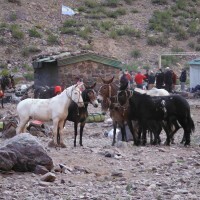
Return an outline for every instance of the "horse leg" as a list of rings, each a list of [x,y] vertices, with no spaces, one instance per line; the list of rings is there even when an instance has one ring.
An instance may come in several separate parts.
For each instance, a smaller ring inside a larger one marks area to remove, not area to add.
[[[113,133],[113,140],[112,145],[113,147],[116,142],[116,131],[117,123],[115,122],[113,122],[113,130],[114,128]]]
[[[82,141],[83,131],[85,124],[85,122],[84,122],[80,124],[80,146],[83,146]]]
[[[124,122],[121,127],[122,141],[127,141],[126,132]]]
[[[135,132],[137,132],[133,129],[133,125],[131,120],[127,120],[127,123],[131,133],[132,133],[133,139],[135,145],[139,145],[138,138],[138,136],[136,136]]]
[[[16,134],[24,133],[25,131],[25,125],[28,123],[29,119],[23,120],[20,119],[20,122],[17,128],[16,129]]]
[[[58,124],[60,132],[60,144],[59,144],[62,148],[66,148],[66,145],[64,143],[63,136],[63,132],[64,128],[63,130],[64,122],[64,120],[61,120]]]
[[[74,122],[74,147],[76,147],[76,143],[77,133],[78,123],[76,122]]]
[[[49,144],[49,146],[58,146],[58,119],[54,119],[53,122],[53,139]],[[59,132],[60,134],[60,131]]]
[[[191,130],[190,125],[188,128],[188,120],[186,119],[184,120],[179,120],[179,122],[182,127],[184,131],[184,136],[183,134],[184,142],[185,140],[184,146],[190,145],[190,136]]]

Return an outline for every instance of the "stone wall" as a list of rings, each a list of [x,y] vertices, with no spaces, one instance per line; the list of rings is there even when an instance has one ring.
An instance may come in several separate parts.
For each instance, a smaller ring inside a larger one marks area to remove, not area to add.
[[[96,88],[98,89],[101,84],[102,86],[102,81],[100,77],[107,79],[109,79],[114,75],[115,77],[114,82],[118,83],[119,81],[118,79],[119,69],[114,67],[91,61],[84,61],[79,63],[71,64],[66,66],[62,66],[58,67],[58,77],[61,82],[62,86],[68,87],[69,86],[76,83],[76,78],[78,77],[83,79],[84,83],[89,84],[89,85],[94,83],[95,81],[97,84]]]

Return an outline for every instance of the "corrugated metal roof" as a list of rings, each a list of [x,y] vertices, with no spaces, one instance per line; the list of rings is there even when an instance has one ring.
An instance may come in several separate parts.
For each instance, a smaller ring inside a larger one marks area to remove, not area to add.
[[[76,63],[79,62],[85,61],[88,60],[101,63],[107,65],[117,68],[122,68],[123,66],[123,65],[120,61],[110,58],[106,57],[91,53],[87,53],[85,54],[77,55],[73,56],[60,58],[56,61],[58,61],[58,66],[63,66]]]
[[[200,67],[200,58],[198,58],[193,60],[187,63],[190,65],[199,65]]]

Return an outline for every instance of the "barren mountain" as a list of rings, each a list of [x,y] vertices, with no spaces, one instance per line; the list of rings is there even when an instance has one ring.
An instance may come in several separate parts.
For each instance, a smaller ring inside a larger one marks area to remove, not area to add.
[[[199,23],[200,9],[200,0],[187,1],[183,0],[139,0],[86,0],[82,1],[66,0],[61,1],[49,0],[48,1],[42,0],[29,1],[25,0],[2,0],[0,8],[0,52],[1,56],[0,61],[1,68],[7,70],[7,64],[10,63],[9,68],[12,72],[16,72],[25,70],[30,66],[32,57],[39,54],[46,54],[51,52],[89,50],[108,56],[114,57],[131,67],[136,66],[140,66],[157,67],[159,54],[173,51],[178,52],[182,51],[187,52],[196,51],[197,53],[200,49],[200,39],[199,35],[200,31]],[[61,15],[61,6],[62,4],[71,8],[77,12],[74,16]],[[179,59],[165,59],[162,65],[170,65],[176,68],[176,63],[181,61],[179,56]],[[181,57],[185,60],[189,60],[194,57]]]

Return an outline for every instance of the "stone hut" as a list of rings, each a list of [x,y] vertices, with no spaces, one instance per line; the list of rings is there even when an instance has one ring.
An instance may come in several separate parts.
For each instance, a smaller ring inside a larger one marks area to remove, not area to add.
[[[118,75],[121,68],[123,68],[123,64],[119,61],[113,58],[111,58],[91,52],[87,52],[73,53],[66,52],[56,55],[46,56],[42,56],[38,57],[33,61],[34,75],[34,82],[35,86],[46,86],[44,85],[51,86],[60,85],[64,87],[67,87],[73,84],[75,84],[78,78],[82,78],[84,82],[89,85],[95,82],[97,83],[97,89],[102,82],[100,77],[107,79],[112,78],[110,77],[115,76],[115,82],[118,82]]]

